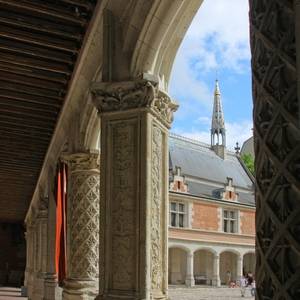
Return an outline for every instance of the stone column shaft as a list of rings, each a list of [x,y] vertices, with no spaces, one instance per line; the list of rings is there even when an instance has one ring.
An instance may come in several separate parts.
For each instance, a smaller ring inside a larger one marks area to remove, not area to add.
[[[47,254],[46,271],[44,283],[44,300],[54,300],[61,299],[61,288],[58,287],[58,283],[57,278],[55,267],[55,251],[56,221],[56,210],[55,195],[50,192],[49,195],[48,208],[47,231]],[[51,182],[49,184],[50,188],[49,189],[50,191],[54,190],[53,183],[54,185],[54,176],[49,176]]]
[[[106,213],[100,215],[100,283],[98,299],[105,300],[128,299],[132,300],[145,299],[167,299],[167,235],[168,191],[168,128],[172,120],[172,113],[177,107],[166,94],[158,91],[157,85],[148,81],[142,80],[127,82],[95,84],[92,88],[93,100],[100,114],[101,120],[101,189],[100,210]]]
[[[190,287],[191,287],[195,286],[194,273],[194,253],[192,252],[187,254],[187,266],[186,271],[187,269],[186,275],[187,273],[186,277],[185,284]]]
[[[243,256],[241,255],[239,255],[237,259],[237,279],[240,280],[243,275]]]
[[[212,281],[213,286],[219,287],[221,286],[220,275],[220,256],[218,255],[214,255],[213,262],[213,283]]]
[[[67,218],[68,222],[67,227],[68,234],[67,257],[67,277],[63,291],[63,299],[94,299],[97,294],[98,279],[99,239],[99,166],[98,161],[99,157],[99,153],[78,153],[64,156],[69,165],[68,174],[69,172],[68,203],[68,214]]]
[[[36,222],[35,245],[35,261],[34,284],[33,293],[32,295],[33,299],[44,299],[44,282],[46,269],[47,255],[47,218],[48,212],[47,210],[48,200],[46,197],[45,199],[41,198],[40,203],[40,207],[37,216]]]

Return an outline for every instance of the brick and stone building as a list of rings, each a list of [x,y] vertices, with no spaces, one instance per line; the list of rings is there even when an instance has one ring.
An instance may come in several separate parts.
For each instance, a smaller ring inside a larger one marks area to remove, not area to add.
[[[211,145],[206,144],[174,135],[170,135],[169,146],[170,157],[169,228],[169,284],[185,284],[191,286],[198,284],[208,284],[219,286],[228,282],[230,277],[230,281],[236,281],[244,274],[248,272],[254,273],[255,263],[255,214],[254,191],[254,180],[245,167],[237,154],[226,149],[225,125],[218,82],[216,82],[211,133]]]

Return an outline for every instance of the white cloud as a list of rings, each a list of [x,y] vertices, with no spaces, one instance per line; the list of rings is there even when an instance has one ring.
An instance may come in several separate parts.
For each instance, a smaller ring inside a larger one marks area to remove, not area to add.
[[[251,121],[245,121],[241,123],[225,123],[226,131],[226,145],[228,149],[233,151],[235,146],[238,141],[241,148],[243,142],[252,136],[252,131],[253,125]],[[200,131],[193,129],[189,131],[184,131],[178,128],[173,130],[177,134],[189,138],[200,141],[205,143],[210,144],[210,133],[209,129]]]
[[[248,0],[204,0],[190,27],[178,52],[176,58],[171,75],[170,86],[170,94],[182,104],[175,118],[183,119],[188,116],[195,107],[199,110],[211,111],[212,103],[213,100],[211,86],[199,78],[204,77],[207,72],[219,70],[226,68],[238,73],[244,72],[245,66],[244,62],[250,60],[249,39],[248,10]]]
[[[187,33],[185,39],[186,39],[184,49],[189,48],[193,50],[187,55],[192,55],[199,59],[198,66],[207,70],[210,68],[216,68],[217,62],[223,67],[233,68],[237,71],[242,71],[241,60],[250,59],[249,41],[248,0],[213,0],[215,1],[204,0]],[[190,44],[194,47],[190,48]]]

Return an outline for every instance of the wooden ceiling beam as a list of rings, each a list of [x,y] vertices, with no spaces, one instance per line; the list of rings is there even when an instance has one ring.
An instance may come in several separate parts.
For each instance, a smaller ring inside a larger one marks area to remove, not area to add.
[[[74,41],[67,40],[63,38],[53,37],[49,35],[45,35],[44,33],[28,32],[24,30],[20,30],[16,28],[8,27],[10,26],[1,25],[0,30],[0,35],[1,37],[20,42],[30,45],[40,46],[45,48],[57,50],[67,53],[72,54],[77,54],[79,51],[79,46],[78,42]]]
[[[14,106],[6,105],[0,102],[0,115],[1,113],[2,112],[7,113],[11,113],[17,115],[23,116],[27,116],[35,119],[36,120],[48,120],[51,122],[55,123],[57,118],[57,114],[50,112],[41,112],[37,113],[35,112],[30,108],[18,107]]]
[[[82,27],[86,27],[87,21],[79,15],[68,10],[62,8],[58,8],[58,6],[54,5],[50,5],[46,3],[44,4],[40,2],[36,6],[32,1],[20,0],[0,0],[0,4],[5,5],[4,7],[11,7],[14,11],[27,12],[36,16],[37,15],[43,18],[47,18],[54,21],[70,23]]]
[[[51,136],[52,136],[52,132],[42,131],[30,128],[24,128],[21,123],[20,126],[11,127],[10,124],[6,124],[6,122],[1,122],[1,117],[0,119],[0,131],[2,131],[2,137],[5,137],[5,133],[7,133],[7,137],[9,137],[9,135],[14,135],[26,137],[34,139],[36,139],[39,141],[50,142]]]
[[[16,128],[38,129],[40,131],[52,134],[54,130],[54,125],[53,123],[51,127],[50,124],[42,126],[39,124],[28,124],[29,120],[26,119],[26,120],[18,118],[3,116],[1,116],[0,121],[0,125],[1,127],[1,123],[12,126]]]
[[[2,138],[0,144],[0,150],[4,155],[5,151],[7,156],[8,156],[17,154],[17,150],[22,150],[21,153],[20,157],[22,157],[26,154],[29,153],[30,155],[34,155],[38,158],[43,159],[45,155],[45,151],[47,150],[47,145],[43,144],[41,144],[38,142],[32,142],[31,140],[27,139],[22,139],[19,141],[13,141],[8,138],[4,138],[2,142]],[[7,149],[8,149],[10,153],[7,153]]]
[[[22,76],[17,74],[15,74],[9,71],[5,71],[3,72],[0,67],[0,81],[6,81],[14,83],[26,85],[30,87],[32,87],[39,88],[44,87],[45,90],[48,90],[53,91],[57,93],[62,93],[63,90],[64,92],[65,86],[62,84],[56,83],[38,79],[36,78],[31,78],[26,76]]]
[[[24,101],[27,103],[34,103],[42,105],[51,109],[51,107],[57,108],[61,108],[62,103],[63,99],[56,100],[52,98],[44,97],[36,95],[31,95],[23,93],[22,92],[22,91],[10,89],[5,89],[7,88],[1,89],[0,87],[0,96],[1,98],[5,98]]]
[[[46,61],[38,60],[28,57],[29,58],[12,55],[8,53],[0,52],[0,62],[8,62],[13,65],[29,67],[35,69],[42,70],[50,72],[62,74],[66,75],[70,75],[72,71],[71,67],[64,65],[56,63]]]
[[[79,41],[82,39],[82,34],[78,33],[79,34],[73,34],[70,32],[61,30],[56,26],[55,28],[53,24],[51,29],[51,26],[44,27],[42,26],[38,26],[37,24],[33,24],[33,18],[30,19],[30,23],[22,18],[17,19],[15,15],[10,18],[7,17],[11,17],[6,13],[2,17],[0,12],[0,14],[0,24],[4,24],[7,26],[11,26],[19,28],[23,30],[25,29],[29,31],[33,31],[44,34],[48,34],[53,36],[57,36],[66,39],[70,40]]]
[[[10,41],[9,39],[1,38],[0,39],[0,49],[1,51],[23,56],[25,55],[36,59],[40,59],[52,61],[69,65],[71,65],[74,63],[73,58],[71,55],[62,53],[61,51],[53,51],[48,49],[44,49],[40,47],[27,45],[23,43],[21,43],[17,41]]]
[[[55,127],[55,121],[51,121],[43,119],[31,118],[27,118],[26,116],[18,115],[14,113],[8,112],[6,111],[4,115],[1,116],[0,121],[5,120],[14,121],[18,124],[28,126],[34,126],[41,127],[41,129],[45,129],[43,128],[48,127],[52,128],[51,132],[52,130],[52,133]]]
[[[94,6],[91,2],[92,1],[78,0],[59,0],[64,3],[69,4],[76,6],[79,6],[84,8],[88,11],[91,11],[92,10]]]
[[[4,105],[5,106],[13,107],[17,109],[21,109],[23,108],[35,113],[47,113],[50,115],[58,117],[59,109],[52,106],[50,110],[49,107],[35,103],[36,104],[29,103],[25,101],[20,100],[16,100],[7,98],[6,99],[1,97],[1,94],[0,97],[0,106]],[[0,76],[1,78],[1,74]]]
[[[22,93],[35,96],[46,97],[50,99],[51,99],[59,101],[63,101],[62,90],[60,91],[49,90],[49,89],[33,87],[19,83],[14,83],[9,80],[5,78],[3,78],[0,82],[0,89],[5,90],[9,90],[13,91],[18,90],[22,90]]]
[[[58,83],[64,86],[67,84],[68,80],[68,75],[57,73],[55,73],[43,70],[20,65],[12,64],[11,63],[2,61],[0,65],[0,70],[2,71],[20,75],[25,76],[29,78],[33,78],[37,79],[44,80],[48,82]]]

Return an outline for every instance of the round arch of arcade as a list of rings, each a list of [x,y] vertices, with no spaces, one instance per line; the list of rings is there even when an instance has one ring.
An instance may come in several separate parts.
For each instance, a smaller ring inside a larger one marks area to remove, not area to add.
[[[224,285],[231,285],[237,282],[241,277],[250,273],[254,274],[255,270],[255,251],[247,249],[233,247],[211,246],[183,245],[174,243],[169,244],[168,259],[168,265],[169,285],[184,285],[188,286],[203,285],[219,286]]]

